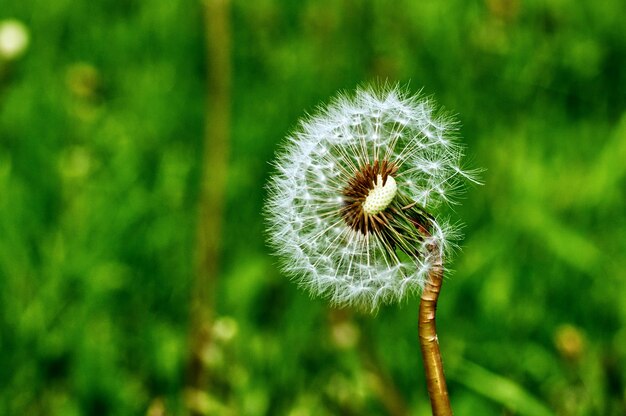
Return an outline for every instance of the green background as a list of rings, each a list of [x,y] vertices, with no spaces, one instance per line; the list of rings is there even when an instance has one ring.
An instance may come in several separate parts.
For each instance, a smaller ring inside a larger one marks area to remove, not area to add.
[[[463,248],[450,263],[439,306],[438,329],[453,407],[457,415],[626,415],[626,37],[623,30],[626,8],[622,0],[568,2],[564,0],[408,1],[321,0],[317,1],[232,0],[230,7],[232,73],[230,138],[215,305],[212,343],[204,356],[211,380],[195,400],[208,415],[349,415],[430,414],[416,331],[418,298],[381,309],[376,316],[329,308],[321,299],[311,299],[279,271],[264,241],[262,206],[274,151],[302,117],[341,90],[353,90],[358,84],[387,79],[434,96],[444,108],[458,115],[471,166],[484,168],[484,186],[470,188],[461,204],[443,214],[465,223]],[[91,415],[184,414],[190,319],[207,92],[206,22],[200,1],[79,0],[27,1],[0,0],[0,19],[16,18],[27,26],[31,42],[21,58],[0,61],[0,415]]]

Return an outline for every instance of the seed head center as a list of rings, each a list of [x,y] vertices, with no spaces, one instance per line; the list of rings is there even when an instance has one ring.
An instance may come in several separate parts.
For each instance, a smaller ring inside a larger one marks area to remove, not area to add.
[[[340,214],[351,228],[365,235],[370,232],[377,231],[381,232],[393,215],[388,209],[397,193],[397,185],[393,175],[397,174],[398,168],[393,162],[385,160],[381,162],[375,160],[373,164],[368,163],[360,167],[348,181],[343,191],[344,203]]]
[[[383,177],[379,173],[376,178],[376,183],[374,183],[374,187],[370,190],[362,206],[364,212],[370,215],[374,215],[386,209],[392,201],[397,192],[397,185],[395,180],[392,175],[387,176],[387,180],[383,186]]]

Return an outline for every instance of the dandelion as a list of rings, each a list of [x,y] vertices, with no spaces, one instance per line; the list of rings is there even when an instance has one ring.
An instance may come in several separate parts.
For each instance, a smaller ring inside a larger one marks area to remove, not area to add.
[[[316,114],[302,121],[293,135],[289,137],[275,164],[276,172],[270,181],[266,212],[270,242],[282,259],[283,269],[313,294],[327,298],[335,305],[350,305],[375,311],[381,304],[398,302],[422,290],[419,325],[421,343],[433,413],[437,415],[451,414],[435,329],[435,308],[443,276],[443,258],[448,254],[458,236],[457,227],[435,216],[433,212],[444,203],[453,203],[464,182],[475,180],[473,173],[462,168],[463,147],[455,140],[455,122],[437,112],[431,100],[411,95],[395,86],[385,86],[376,88],[360,87],[353,96],[341,94]]]
[[[454,139],[455,133],[454,122],[437,114],[430,100],[411,96],[395,87],[376,89],[360,88],[353,98],[341,94],[318,114],[302,122],[296,132],[291,136],[276,163],[277,172],[269,184],[269,200],[266,208],[271,242],[282,258],[285,272],[293,276],[313,294],[326,297],[334,304],[355,306],[375,310],[380,304],[397,302],[422,289],[434,264],[448,252],[458,234],[454,226],[433,216],[432,211],[444,202],[451,202],[464,179],[472,177],[459,165],[464,151]]]

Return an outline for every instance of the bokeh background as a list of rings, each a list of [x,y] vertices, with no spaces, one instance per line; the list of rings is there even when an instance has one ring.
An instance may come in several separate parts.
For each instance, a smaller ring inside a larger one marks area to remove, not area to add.
[[[484,186],[470,188],[462,204],[443,214],[465,222],[463,248],[451,262],[439,305],[438,326],[452,403],[457,415],[626,415],[626,89],[626,7],[623,1],[507,0],[464,1],[258,0],[153,2],[136,0],[0,1],[0,415],[175,415],[188,413],[219,415],[424,415],[430,413],[416,331],[418,299],[381,309],[376,316],[329,308],[321,299],[311,299],[280,273],[264,241],[262,206],[273,153],[298,120],[339,91],[386,79],[435,96],[440,105],[458,116],[472,166],[484,168]],[[200,302],[203,319],[196,318],[192,303]],[[211,232],[208,244],[200,230]]]

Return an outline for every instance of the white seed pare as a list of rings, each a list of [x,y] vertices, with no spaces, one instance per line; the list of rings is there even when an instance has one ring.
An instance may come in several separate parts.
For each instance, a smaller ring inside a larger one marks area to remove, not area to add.
[[[377,175],[377,181],[373,189],[371,189],[362,206],[363,210],[370,215],[374,215],[386,209],[392,201],[397,192],[397,185],[395,180],[392,176],[388,176],[384,186],[383,183],[383,179],[381,175]]]

